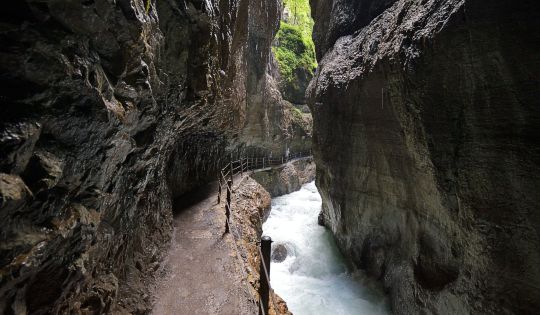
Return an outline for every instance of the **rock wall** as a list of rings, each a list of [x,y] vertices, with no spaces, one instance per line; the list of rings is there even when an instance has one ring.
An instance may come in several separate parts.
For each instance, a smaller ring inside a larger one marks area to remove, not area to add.
[[[273,153],[277,155],[284,155],[287,149],[291,152],[299,152],[311,150],[312,124],[311,114],[300,113],[291,103],[283,99],[279,86],[279,72],[277,62],[271,53],[267,65],[263,70],[251,69],[248,87],[252,91],[248,93],[248,110],[245,124],[235,143],[247,154]],[[270,44],[265,48],[270,50]]]
[[[0,98],[2,110],[0,131],[0,314],[83,313],[87,314],[122,313],[142,314],[148,312],[151,283],[170,235],[172,199],[213,178],[223,154],[244,144],[237,136],[260,122],[261,102],[256,100],[268,86],[263,84],[270,59],[270,45],[279,22],[279,1],[217,0],[210,1],[134,0],[48,1],[20,0],[4,6],[0,14]],[[272,129],[275,124],[286,124],[282,107],[276,106],[263,111],[273,119],[258,131],[282,139],[285,128]]]
[[[232,221],[233,227],[232,232],[239,250],[243,265],[245,266],[247,278],[252,288],[251,292],[255,301],[259,300],[258,290],[260,285],[259,281],[260,277],[259,272],[261,259],[258,248],[262,233],[262,226],[265,217],[267,217],[271,208],[271,197],[268,191],[261,185],[253,179],[245,176],[234,191],[231,204]],[[282,315],[293,315],[289,311],[286,302],[278,295],[272,292],[277,309],[274,309],[271,297],[268,315],[277,315],[276,310]]]
[[[454,0],[392,1],[312,0],[319,68],[308,90],[309,103],[314,117],[314,153],[317,166],[317,185],[323,199],[323,216],[325,223],[334,233],[340,247],[355,263],[385,285],[395,314],[535,314],[540,306],[540,217],[539,204],[540,134],[540,81],[536,75],[540,70],[540,4],[536,1],[505,1]],[[376,10],[359,10],[364,7]]]
[[[309,158],[307,159],[303,159],[287,163],[281,167],[254,173],[249,176],[265,188],[264,189],[270,193],[271,197],[275,197],[291,193],[300,189],[302,185],[315,180],[315,176],[316,168],[313,159]]]

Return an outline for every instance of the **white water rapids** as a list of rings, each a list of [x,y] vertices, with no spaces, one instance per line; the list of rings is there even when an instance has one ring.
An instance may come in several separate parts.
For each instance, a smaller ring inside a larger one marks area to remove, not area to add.
[[[317,218],[321,208],[321,198],[313,181],[303,186],[300,191],[272,199],[272,209],[268,218],[263,225],[263,234],[271,237],[274,242],[273,246],[284,243],[287,249],[287,258],[282,262],[271,262],[271,283],[274,289],[286,302],[291,312],[295,315],[355,315],[388,314],[388,308],[383,294],[369,284],[360,272],[352,273],[348,271],[346,264],[338,250],[330,232],[317,224]]]

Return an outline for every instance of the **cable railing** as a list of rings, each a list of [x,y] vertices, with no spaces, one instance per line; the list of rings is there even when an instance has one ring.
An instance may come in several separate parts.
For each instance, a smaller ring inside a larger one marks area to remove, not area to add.
[[[226,216],[225,223],[225,233],[230,233],[233,237],[238,260],[243,264],[236,238],[241,236],[231,221],[233,186],[234,177],[239,174],[241,175],[258,170],[262,170],[282,165],[291,161],[309,157],[311,156],[311,150],[287,154],[279,157],[265,156],[254,156],[242,157],[237,160],[230,159],[230,162],[221,169],[217,179],[219,183],[217,201],[219,205],[221,201],[222,190],[225,183],[226,187],[226,195],[225,212]],[[275,315],[280,314],[274,297],[274,293],[270,294],[272,290],[270,282],[270,270],[271,238],[263,235],[259,244],[258,249],[261,261],[259,271],[260,278],[259,285],[259,315],[267,315],[269,307],[269,296],[272,301],[272,305]],[[245,266],[242,266],[242,276],[246,280]],[[257,210],[261,224],[262,224],[262,218]]]

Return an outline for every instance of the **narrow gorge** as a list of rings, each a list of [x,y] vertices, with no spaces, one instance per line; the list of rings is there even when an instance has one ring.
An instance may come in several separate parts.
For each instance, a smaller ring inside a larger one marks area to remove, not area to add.
[[[537,314],[540,304],[540,180],[540,2],[534,0],[158,0],[18,0],[4,3],[0,18],[0,314],[262,314],[265,278],[261,271],[261,236],[273,235],[270,305],[263,314]],[[290,250],[303,244],[307,255],[293,262]],[[313,283],[332,289],[313,292]]]

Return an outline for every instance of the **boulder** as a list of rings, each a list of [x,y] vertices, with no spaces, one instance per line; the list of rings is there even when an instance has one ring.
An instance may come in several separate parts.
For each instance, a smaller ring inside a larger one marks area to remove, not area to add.
[[[276,263],[282,262],[285,260],[288,254],[287,248],[285,244],[277,243],[272,246],[271,260],[274,262],[278,262]]]

